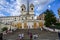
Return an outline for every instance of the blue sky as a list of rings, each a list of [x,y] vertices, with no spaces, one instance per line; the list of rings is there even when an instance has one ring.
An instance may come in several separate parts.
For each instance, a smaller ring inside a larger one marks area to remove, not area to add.
[[[21,10],[20,6],[23,4],[27,5],[25,4],[27,4],[27,0],[0,0],[0,16],[17,16],[21,15],[20,9]],[[60,9],[60,0],[29,0],[30,5],[32,3],[33,3],[35,7],[34,8],[35,10],[34,11],[36,16],[37,16],[43,12],[47,9],[52,10],[58,19],[58,11],[57,11],[59,7]]]

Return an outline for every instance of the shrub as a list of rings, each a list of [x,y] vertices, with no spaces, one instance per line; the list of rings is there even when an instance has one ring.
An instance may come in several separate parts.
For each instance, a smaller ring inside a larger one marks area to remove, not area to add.
[[[60,26],[60,23],[56,23],[55,25]]]
[[[60,29],[60,26],[56,25],[54,26],[49,26],[49,28],[56,29]]]
[[[4,31],[8,30],[8,27],[4,27],[3,26],[2,31]]]

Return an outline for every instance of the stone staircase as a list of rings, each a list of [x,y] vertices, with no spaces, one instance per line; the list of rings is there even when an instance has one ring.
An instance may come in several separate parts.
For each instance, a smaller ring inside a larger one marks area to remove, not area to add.
[[[46,31],[42,30],[42,31],[38,29],[29,29],[29,30],[33,35],[36,34],[40,37],[37,39],[53,39],[51,40],[55,39],[58,39],[58,34],[54,32]],[[16,40],[17,39],[19,34],[23,33],[24,35],[24,40],[29,40],[30,39],[28,35],[28,29],[18,29],[11,34],[4,35],[4,38],[8,40]]]

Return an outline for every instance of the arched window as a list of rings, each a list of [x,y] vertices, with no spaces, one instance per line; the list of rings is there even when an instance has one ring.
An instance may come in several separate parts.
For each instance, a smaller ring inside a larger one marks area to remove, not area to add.
[[[16,22],[16,17],[15,20]]]

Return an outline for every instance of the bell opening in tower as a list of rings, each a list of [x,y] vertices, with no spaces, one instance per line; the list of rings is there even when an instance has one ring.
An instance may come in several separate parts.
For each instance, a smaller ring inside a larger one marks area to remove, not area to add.
[[[33,10],[33,8],[30,9]]]

